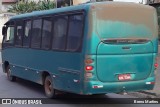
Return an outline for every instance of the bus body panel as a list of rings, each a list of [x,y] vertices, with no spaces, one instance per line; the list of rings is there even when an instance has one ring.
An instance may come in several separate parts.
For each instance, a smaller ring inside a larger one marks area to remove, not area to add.
[[[150,75],[152,67],[153,61],[153,54],[152,53],[148,54],[139,54],[121,55],[98,55],[97,58],[97,75],[100,81],[105,82],[114,82],[119,81],[118,78],[119,75],[124,74],[130,74],[131,78],[131,79],[127,81],[130,81],[143,80],[147,78]]]
[[[143,80],[137,81],[132,81],[116,82],[105,82],[95,81],[91,81],[86,83],[86,87],[85,94],[94,94],[109,93],[117,93],[130,92],[137,91],[148,90],[152,90],[154,88],[154,84],[146,84],[149,82],[153,82],[155,81],[155,77],[150,77],[148,78]],[[93,88],[93,86],[99,86],[99,88]]]
[[[93,66],[92,74],[91,78],[87,79],[85,86],[87,87],[85,92],[89,94],[94,93],[117,92],[129,91],[148,90],[152,90],[155,84],[147,84],[147,82],[155,83],[155,73],[154,75],[155,68],[154,64],[156,63],[156,59],[158,50],[158,30],[156,12],[154,8],[142,5],[129,4],[123,5],[113,3],[113,5],[107,4],[96,4],[91,6],[90,15],[90,23],[89,21],[90,26],[88,36],[88,43],[86,47],[86,53],[91,60],[92,58],[94,62],[89,65]],[[122,74],[128,74],[132,77],[128,80],[119,80],[118,76]],[[140,16],[144,16],[143,18]],[[94,90],[94,86],[96,87]]]
[[[101,42],[98,46],[97,51],[97,75],[100,80],[101,81],[105,82],[109,82],[118,81],[118,75],[123,74],[130,74],[131,76],[131,80],[140,80],[145,79],[149,76],[152,71],[151,70],[153,63],[153,47],[152,42],[149,42],[141,44],[105,44]]]
[[[52,77],[54,84],[54,86],[56,89],[69,91],[77,93],[81,92],[80,91],[80,87],[81,85],[82,84],[78,83],[83,81],[80,80],[81,74],[81,67],[83,62],[82,57],[83,57],[81,53],[70,53],[66,52],[64,55],[64,52],[60,52],[48,51],[32,49],[14,48],[10,48],[3,50],[2,53],[3,54],[2,59],[9,62],[11,66],[11,70],[13,70],[12,75],[23,78],[27,80],[33,81],[37,83],[42,84],[42,75],[43,71],[49,72]],[[79,81],[79,82],[77,82],[76,81],[76,80]]]

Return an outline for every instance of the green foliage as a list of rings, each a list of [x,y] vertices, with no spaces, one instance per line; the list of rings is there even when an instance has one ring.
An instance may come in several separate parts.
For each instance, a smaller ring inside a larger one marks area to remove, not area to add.
[[[55,8],[55,3],[51,1],[47,0],[42,0],[44,1],[39,1],[38,4],[37,10],[46,10]]]
[[[46,10],[55,8],[55,3],[49,0],[47,0],[39,1],[38,3],[33,1],[27,1],[24,0],[20,1],[13,5],[8,9],[8,12],[11,12],[19,14],[30,12],[38,10]]]

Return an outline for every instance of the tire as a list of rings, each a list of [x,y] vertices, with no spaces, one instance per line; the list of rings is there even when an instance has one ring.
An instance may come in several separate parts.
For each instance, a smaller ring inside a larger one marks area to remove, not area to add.
[[[51,78],[51,76],[46,76],[45,80],[44,81],[44,87],[45,95],[49,98],[56,98],[56,95],[55,90],[53,86],[53,82]]]
[[[9,80],[13,82],[16,81],[16,77],[11,75],[11,70],[9,66],[9,65],[5,68],[5,71],[7,74],[8,81]]]

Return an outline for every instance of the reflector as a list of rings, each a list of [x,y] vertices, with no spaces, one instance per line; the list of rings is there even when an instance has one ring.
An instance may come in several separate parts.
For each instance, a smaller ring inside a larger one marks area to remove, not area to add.
[[[156,63],[154,64],[155,68],[158,68],[158,63]]]

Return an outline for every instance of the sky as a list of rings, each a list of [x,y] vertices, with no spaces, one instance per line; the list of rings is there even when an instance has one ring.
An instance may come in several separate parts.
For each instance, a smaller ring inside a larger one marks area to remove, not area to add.
[[[146,0],[115,0],[113,1],[117,1],[130,2],[134,2],[138,3]]]
[[[145,2],[146,1],[148,0],[113,0],[114,1],[121,1],[126,2],[130,2],[143,3],[141,2],[143,1],[144,4]],[[79,0],[82,2],[86,2],[91,0]],[[78,0],[74,0],[77,2],[78,2]],[[93,0],[93,1],[94,1],[95,0]]]

